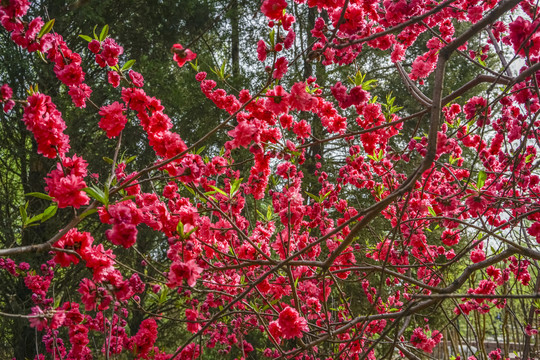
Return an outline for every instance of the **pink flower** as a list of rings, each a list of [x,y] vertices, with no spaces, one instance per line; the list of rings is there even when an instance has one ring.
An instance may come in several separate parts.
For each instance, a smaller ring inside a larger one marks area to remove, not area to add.
[[[138,232],[136,225],[125,223],[113,224],[113,228],[106,231],[106,236],[109,241],[116,245],[123,246],[124,248],[128,248],[134,245],[136,241]]]
[[[89,99],[92,92],[91,88],[87,85],[83,83],[81,84],[76,86],[74,85],[69,87],[69,89],[68,93],[72,98],[72,100],[75,106],[81,108],[85,108],[86,106],[86,100],[88,97]]]
[[[31,316],[33,316],[29,318],[30,326],[37,329],[39,331],[44,330],[47,325],[47,320],[45,316],[45,313],[37,306],[31,308],[32,311]]]
[[[118,72],[114,71],[109,71],[108,74],[108,82],[115,88],[119,86],[120,84],[121,78]]]
[[[287,99],[291,108],[294,108],[300,111],[308,111],[312,109],[317,103],[317,99],[306,91],[306,84],[302,82],[298,82],[293,85],[291,89],[291,92]]]
[[[486,258],[485,252],[481,249],[478,248],[478,249],[473,250],[471,253],[470,258],[473,263],[477,263],[485,260]]]
[[[305,318],[299,316],[298,312],[294,309],[288,306],[280,312],[278,322],[281,328],[282,333],[284,338],[289,339],[297,337],[303,337],[302,331],[307,331],[308,329],[307,322]]]
[[[309,137],[311,133],[311,128],[309,124],[308,124],[306,120],[301,120],[301,121],[294,124],[293,128],[293,132],[301,139],[305,139]]]
[[[266,44],[264,40],[259,40],[257,46],[257,53],[259,61],[263,62],[266,60],[267,56],[268,49]]]
[[[252,140],[256,140],[257,134],[257,128],[255,125],[251,124],[246,121],[241,121],[236,127],[236,128],[228,132],[228,135],[235,139],[231,142],[235,148],[241,146],[246,147],[250,144]]]
[[[137,333],[132,339],[136,350],[136,354],[143,358],[147,358],[148,353],[153,349],[158,334],[157,329],[157,323],[153,318],[143,320]]]
[[[419,349],[420,349],[427,353],[432,353],[434,348],[442,339],[442,334],[437,331],[433,331],[431,338],[427,336],[422,328],[416,328],[413,332],[410,340],[412,345]]]
[[[62,157],[69,149],[69,137],[62,132],[67,128],[62,118],[62,114],[56,109],[49,96],[39,93],[35,93],[27,98],[28,103],[24,110],[24,114],[22,120],[25,124],[27,129],[33,133],[38,146],[38,152],[48,158],[54,158],[58,155]]]
[[[287,71],[288,69],[288,62],[285,57],[280,57],[276,60],[275,67],[273,74],[274,79],[282,79],[284,75]]]
[[[115,66],[118,62],[118,57],[124,52],[123,47],[117,44],[115,40],[111,38],[106,38],[102,43],[102,50],[100,55],[102,59],[107,65],[111,66]],[[99,65],[102,66],[101,62]],[[97,61],[97,56],[96,59]]]
[[[197,310],[193,309],[186,309],[186,320],[188,320],[187,326],[187,330],[191,332],[192,333],[196,333],[202,328],[201,324],[197,322],[198,320],[199,314]]]
[[[288,112],[288,104],[287,97],[289,94],[284,90],[282,86],[278,85],[273,89],[269,90],[266,94],[268,96],[265,100],[264,104],[266,108],[272,112],[277,115]]]
[[[479,216],[483,214],[486,210],[490,202],[486,197],[481,195],[482,194],[472,194],[472,195],[468,197],[465,201],[465,203],[468,207],[470,213],[476,216]]]
[[[100,52],[101,48],[101,44],[98,40],[94,39],[88,44],[88,48],[92,53],[96,54]]]
[[[90,233],[86,232],[81,233],[75,228],[69,230],[67,234],[52,245],[57,248],[75,250],[84,259],[89,251],[91,251],[91,246],[94,239],[92,237]],[[63,267],[68,267],[71,263],[78,264],[80,258],[74,255],[62,252],[56,252],[54,259],[53,257],[54,262]]]
[[[63,167],[57,163],[57,169],[51,171],[45,181],[47,185],[45,189],[49,194],[58,204],[59,209],[71,206],[78,208],[89,203],[89,197],[82,190],[87,187],[83,178],[87,175],[87,163],[81,158],[75,155],[71,158],[62,159]]]
[[[105,131],[108,138],[113,138],[119,135],[124,128],[127,122],[127,118],[124,114],[125,109],[123,105],[118,102],[114,102],[113,104],[106,106],[101,107],[99,113],[102,117],[99,123],[99,127]]]
[[[534,328],[529,324],[527,324],[525,328],[525,333],[529,336],[533,336],[537,334],[538,332],[538,330]]]
[[[79,285],[79,289],[78,291],[81,295],[81,302],[84,304],[86,312],[95,309],[96,305],[97,296],[98,296],[96,284],[89,279],[84,278]]]
[[[9,85],[7,84],[5,84],[0,87],[0,101],[3,101],[11,99],[13,95],[13,91]]]
[[[129,72],[129,76],[135,86],[139,87],[143,87],[144,83],[144,79],[142,75],[139,73],[132,70]]]
[[[447,230],[444,230],[441,237],[441,241],[446,245],[449,246],[453,246],[458,244],[460,239],[460,236],[459,231],[453,231],[449,229],[445,229]]]
[[[6,114],[7,113],[15,106],[15,102],[12,100],[8,100],[4,103],[3,110]]]
[[[187,62],[194,60],[196,57],[196,53],[195,53],[188,49],[184,49],[182,45],[178,44],[174,44],[172,48],[172,52],[174,53],[173,57],[174,61],[176,61],[179,67],[181,67]]]
[[[530,235],[535,237],[537,242],[540,243],[540,221],[537,221],[533,223],[527,231]]]
[[[194,286],[202,271],[203,271],[197,264],[195,259],[190,259],[187,263],[181,262],[174,262],[171,266],[169,274],[168,273],[169,282],[167,285],[172,288],[178,286],[182,285],[182,280],[185,279],[190,287]]]
[[[261,12],[270,19],[277,20],[281,19],[284,10],[287,6],[287,2],[284,0],[265,0],[262,5],[261,8]]]

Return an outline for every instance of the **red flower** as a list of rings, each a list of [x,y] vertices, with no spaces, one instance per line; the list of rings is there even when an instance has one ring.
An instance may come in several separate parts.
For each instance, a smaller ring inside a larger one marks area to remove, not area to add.
[[[51,171],[45,181],[47,185],[45,189],[49,194],[58,204],[59,209],[71,206],[78,208],[89,203],[89,198],[83,190],[87,187],[83,178],[87,175],[87,163],[81,158],[75,155],[71,158],[66,158],[62,160],[63,167],[57,163],[57,169]]]
[[[271,19],[278,20],[282,18],[284,10],[287,6],[287,2],[284,0],[265,0],[261,7],[261,12],[266,16]]]
[[[257,53],[259,61],[263,62],[266,60],[267,56],[268,49],[266,44],[264,40],[259,40],[257,46]]]
[[[279,57],[276,61],[275,65],[275,69],[273,73],[273,77],[276,79],[282,79],[285,73],[287,72],[288,68],[288,61],[284,58],[286,57]]]
[[[92,237],[90,233],[86,232],[81,233],[77,229],[73,228],[68,231],[68,233],[55,243],[52,246],[63,249],[73,249],[84,259],[88,252],[91,251],[91,246],[94,239]],[[63,267],[68,267],[71,263],[78,264],[80,258],[74,255],[62,252],[57,252],[54,257],[53,261]]]
[[[196,53],[195,53],[188,49],[184,49],[182,45],[178,44],[174,44],[172,48],[172,52],[174,53],[173,58],[178,64],[179,67],[181,67],[187,62],[194,60],[196,57]]]
[[[132,71],[129,72],[129,76],[135,86],[139,87],[143,87],[144,83],[144,79],[142,75],[139,73],[132,70]]]
[[[127,122],[127,118],[124,114],[125,109],[123,105],[118,102],[114,102],[113,104],[106,106],[101,107],[99,113],[102,117],[99,123],[99,127],[105,131],[108,138],[113,138],[119,135],[124,128]]]
[[[108,82],[115,88],[119,86],[120,84],[121,78],[117,71],[109,71],[108,74]]]
[[[278,322],[281,328],[282,333],[284,338],[289,339],[297,337],[301,338],[303,336],[302,331],[307,331],[308,329],[307,322],[305,318],[299,316],[298,312],[294,309],[288,306],[280,312]]]
[[[153,319],[147,319],[143,320],[137,333],[132,339],[136,348],[136,353],[141,357],[146,358],[146,356],[153,348],[154,344],[157,339],[157,322]]]
[[[183,279],[185,279],[190,287],[194,286],[202,271],[202,270],[196,263],[195,259],[190,259],[187,263],[181,262],[174,262],[171,266],[171,268],[168,276],[169,280],[168,286],[172,288],[172,287],[181,286]]]
[[[91,88],[87,85],[83,83],[81,84],[76,86],[74,85],[69,87],[69,91],[68,93],[72,98],[73,103],[76,107],[85,108],[86,106],[86,100],[88,97],[89,99],[92,92]]]

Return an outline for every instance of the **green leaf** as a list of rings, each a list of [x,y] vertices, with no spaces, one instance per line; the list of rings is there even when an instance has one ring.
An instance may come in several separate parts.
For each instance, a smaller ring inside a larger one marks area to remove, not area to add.
[[[273,213],[272,208],[272,206],[270,205],[268,205],[267,210],[267,219],[269,222],[272,218]]]
[[[109,26],[107,25],[105,25],[102,30],[99,37],[100,42],[106,39],[107,36],[109,31]]]
[[[182,221],[179,221],[176,228],[177,233],[182,237],[180,238],[184,238],[184,229]]]
[[[223,79],[225,76],[225,68],[227,61],[228,60],[224,60],[221,66],[220,70],[220,74]]]
[[[90,36],[84,35],[83,36],[82,34],[78,36],[80,37],[86,41],[89,42],[93,41],[92,40],[92,38]]]
[[[434,216],[438,216],[437,215],[434,209],[432,208],[434,207],[429,206],[428,209],[429,213],[433,216],[436,217]]]
[[[194,63],[193,61],[189,62],[190,66],[197,72],[199,72],[198,59],[195,59]]]
[[[128,164],[136,159],[136,158],[135,154],[134,156],[132,156],[125,160],[125,163]]]
[[[134,59],[128,61],[122,66],[121,71],[124,71],[129,69],[135,64],[136,60],[132,60]]]
[[[26,212],[29,203],[27,201],[26,203],[23,207],[22,204],[19,208],[23,224],[26,224],[27,219],[28,215],[27,214],[27,210]]]
[[[361,84],[363,90],[369,91],[376,87],[377,81],[374,79],[370,80],[369,80]]]
[[[41,220],[43,216],[43,214],[39,214],[37,215],[36,215],[31,218],[26,220],[24,224],[24,226],[27,226],[31,224]]]
[[[182,184],[185,188],[187,190],[194,196],[196,196],[195,191],[189,187],[187,186],[183,183]]]
[[[92,198],[97,200],[106,205],[108,204],[108,196],[100,189],[95,186],[91,186],[93,187],[88,187],[82,190],[86,193]]]
[[[55,22],[55,19],[51,19],[42,27],[37,37],[38,39],[40,38],[51,31]]]
[[[478,174],[477,187],[479,191],[483,186],[484,186],[487,175],[485,171],[481,170]]]
[[[95,25],[95,28],[94,26],[93,31],[94,39],[99,40],[99,39],[96,34],[97,25]]]
[[[210,187],[221,194],[225,196],[227,196],[227,194],[222,190],[212,185],[209,185],[209,187]]]
[[[198,149],[195,153],[197,155],[201,154],[204,150],[205,150],[206,146],[202,146],[202,147]]]
[[[158,303],[161,304],[165,303],[166,300],[169,292],[167,287],[162,287],[161,293],[160,294]]]
[[[237,191],[238,190],[243,179],[244,178],[239,178],[241,179],[237,179],[231,184],[230,191],[230,197],[232,197]]]
[[[306,194],[317,202],[320,203],[321,201],[319,197],[306,191],[305,192]]]
[[[40,58],[40,59],[46,63],[48,63],[48,62],[44,55],[41,51],[38,50],[36,51]]]
[[[52,201],[53,199],[52,197],[46,194],[38,192],[33,192],[25,194],[27,196],[31,196],[46,200]]]
[[[275,29],[272,29],[272,30],[269,35],[270,43],[271,48],[274,48],[275,42]]]
[[[42,215],[43,215],[41,221],[42,223],[51,218],[56,214],[57,210],[57,205],[55,204],[50,206],[46,209],[45,209]]]
[[[80,219],[81,217],[81,220],[95,213],[97,213],[97,209],[91,209],[87,211],[85,211],[85,212],[81,214]]]
[[[331,191],[327,192],[322,198],[321,196],[321,202],[325,200],[331,193]]]
[[[112,165],[114,163],[113,159],[104,156],[103,159],[104,161]]]

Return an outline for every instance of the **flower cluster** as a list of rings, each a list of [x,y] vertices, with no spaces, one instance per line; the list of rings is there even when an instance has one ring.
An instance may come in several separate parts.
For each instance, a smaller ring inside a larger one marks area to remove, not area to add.
[[[84,205],[88,204],[90,199],[82,189],[87,188],[84,178],[87,174],[87,163],[80,157],[75,155],[71,158],[64,158],[61,163],[57,163],[57,168],[51,171],[45,180],[47,185],[46,190],[49,194],[58,204],[59,209],[71,206],[75,208],[79,208]]]

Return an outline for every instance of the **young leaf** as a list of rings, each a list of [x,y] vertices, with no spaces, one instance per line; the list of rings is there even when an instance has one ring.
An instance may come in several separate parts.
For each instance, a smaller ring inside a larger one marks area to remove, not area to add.
[[[133,66],[136,61],[136,60],[131,59],[133,60],[130,60],[128,61],[122,66],[121,71],[124,71],[129,69]]]
[[[55,22],[55,19],[51,19],[42,27],[39,33],[37,38],[39,39],[40,38],[51,31]]]
[[[108,202],[105,193],[100,189],[94,186],[90,187],[88,187],[82,190],[86,193],[91,197],[97,200],[106,205],[107,205]]]
[[[319,197],[306,191],[305,193],[310,197],[316,201],[316,202],[320,203],[321,201]]]
[[[203,146],[197,150],[195,154],[199,155],[201,153],[205,150],[206,146]]]
[[[26,206],[20,206],[19,208],[23,224],[26,224],[27,218],[27,213],[26,209],[27,209],[29,203],[27,201],[25,205]]]
[[[485,171],[481,170],[478,174],[477,187],[479,191],[483,186],[484,186],[487,175]]]
[[[27,226],[31,224],[41,220],[43,216],[43,213],[34,216],[26,221],[25,220],[24,226]]]
[[[104,161],[112,165],[113,163],[113,159],[104,156],[103,159]]]
[[[41,220],[42,223],[51,218],[56,214],[57,210],[57,205],[55,204],[50,206],[43,212]]]
[[[227,196],[227,194],[222,190],[212,185],[209,185],[209,187],[210,187],[221,194],[225,196]]]
[[[272,211],[273,213],[272,209],[272,206],[270,205],[268,205],[267,210],[267,219],[269,222],[272,218],[272,214],[273,216]]]
[[[92,38],[90,36],[84,35],[83,36],[82,34],[78,36],[80,37],[86,41],[89,42],[93,41],[92,40]]]
[[[102,30],[100,34],[99,39],[100,42],[106,39],[107,36],[109,31],[109,26],[107,25],[105,25]]]
[[[52,197],[46,194],[38,192],[33,192],[25,194],[27,196],[31,196],[42,199],[52,201],[53,199]]]
[[[270,43],[271,48],[274,48],[275,42],[275,30],[273,29],[270,33],[269,35]]]
[[[94,39],[99,40],[99,39],[96,34],[97,25],[95,25],[93,29],[93,31]]]
[[[135,155],[133,156],[132,156],[125,160],[125,163],[128,164],[136,159],[136,155]]]
[[[81,214],[80,218],[83,219],[95,213],[97,213],[97,209],[90,209],[92,210],[85,211],[85,212]]]
[[[198,59],[194,59],[196,60],[194,61],[189,62],[190,66],[197,72],[199,72]]]

